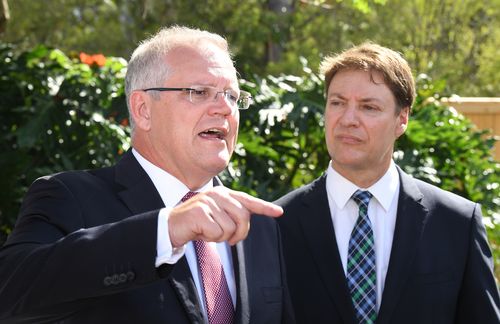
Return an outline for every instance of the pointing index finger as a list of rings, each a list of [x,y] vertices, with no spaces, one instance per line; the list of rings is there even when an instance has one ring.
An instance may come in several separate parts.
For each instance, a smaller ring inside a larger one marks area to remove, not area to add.
[[[271,217],[278,217],[282,215],[283,211],[282,207],[272,203],[252,196],[243,192],[235,191],[231,190],[230,194],[233,198],[237,200],[246,208],[252,213],[257,214],[263,215]]]

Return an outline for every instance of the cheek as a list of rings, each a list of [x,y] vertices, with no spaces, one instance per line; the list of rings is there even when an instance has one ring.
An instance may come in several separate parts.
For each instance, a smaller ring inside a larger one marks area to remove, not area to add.
[[[229,118],[229,122],[231,130],[233,130],[234,142],[236,142],[238,134],[239,128],[239,111],[236,111],[235,114],[230,117]]]
[[[182,145],[187,145],[187,141],[190,141],[192,138],[193,124],[192,120],[188,119],[184,116],[172,114],[164,114],[161,119],[156,120],[156,127],[160,133],[162,140],[168,143],[179,145],[179,143],[184,143]]]
[[[388,139],[394,140],[398,138],[402,133],[403,132],[402,125],[397,121],[393,120],[385,124],[388,126],[382,128],[379,132],[380,132],[381,136],[382,134]]]
[[[333,134],[333,130],[334,130],[336,124],[336,120],[333,114],[331,113],[326,112],[324,115],[325,133],[327,137],[329,137]]]

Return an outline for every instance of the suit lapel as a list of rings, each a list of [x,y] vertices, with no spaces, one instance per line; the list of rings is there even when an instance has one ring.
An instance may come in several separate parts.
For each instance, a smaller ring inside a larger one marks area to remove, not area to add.
[[[204,317],[202,313],[201,301],[199,300],[195,284],[190,271],[189,266],[185,257],[182,257],[176,264],[169,276],[169,280],[176,293],[179,297],[189,318],[192,323],[204,323]]]
[[[345,276],[337,246],[326,190],[326,176],[323,176],[311,184],[310,190],[303,197],[304,208],[299,216],[299,220],[304,232],[306,243],[309,247],[317,268],[324,283],[326,288],[335,304],[345,323],[354,323],[355,316],[354,311],[348,290]]]
[[[400,175],[400,189],[396,223],[392,247],[382,300],[377,323],[388,323],[390,319],[402,291],[411,271],[412,264],[415,256],[420,236],[424,226],[427,210],[421,203],[423,196],[413,179],[398,167],[398,171]]]
[[[115,181],[122,186],[122,190],[117,194],[132,213],[132,215],[163,208],[165,206],[161,198],[152,181],[133,155],[129,150],[116,165]],[[181,301],[186,312],[192,323],[204,323],[201,307],[196,288],[186,259],[183,256],[174,266],[168,277],[172,287]]]
[[[231,249],[234,267],[237,294],[236,305],[236,312],[235,323],[242,324],[250,323],[250,304],[248,288],[246,269],[252,267],[248,264],[249,260],[245,259],[245,255],[250,255],[248,251],[244,250],[249,248],[250,244],[245,244],[245,240],[238,243]]]
[[[152,181],[133,155],[131,151],[128,151],[116,165],[115,181],[119,184],[123,186],[123,190],[119,191],[118,194],[122,201],[129,209],[133,214],[137,214],[165,207],[161,198]]]

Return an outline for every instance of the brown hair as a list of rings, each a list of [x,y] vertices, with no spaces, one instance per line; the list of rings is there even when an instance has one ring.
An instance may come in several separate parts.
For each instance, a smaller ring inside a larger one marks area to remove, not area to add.
[[[320,67],[320,73],[324,75],[325,79],[325,91],[327,94],[330,83],[337,72],[350,69],[370,72],[379,72],[383,77],[385,82],[395,97],[398,106],[397,112],[406,107],[411,107],[415,98],[415,83],[408,62],[398,53],[388,48],[369,42],[367,42],[346,50],[340,54],[329,56],[322,60]]]

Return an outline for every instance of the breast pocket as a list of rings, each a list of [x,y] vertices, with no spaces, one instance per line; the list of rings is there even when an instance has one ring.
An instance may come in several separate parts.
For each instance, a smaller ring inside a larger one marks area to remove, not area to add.
[[[455,273],[447,272],[437,272],[433,273],[425,273],[417,274],[412,278],[415,283],[420,284],[437,284],[446,283],[452,281],[457,281],[456,277],[457,277]]]

